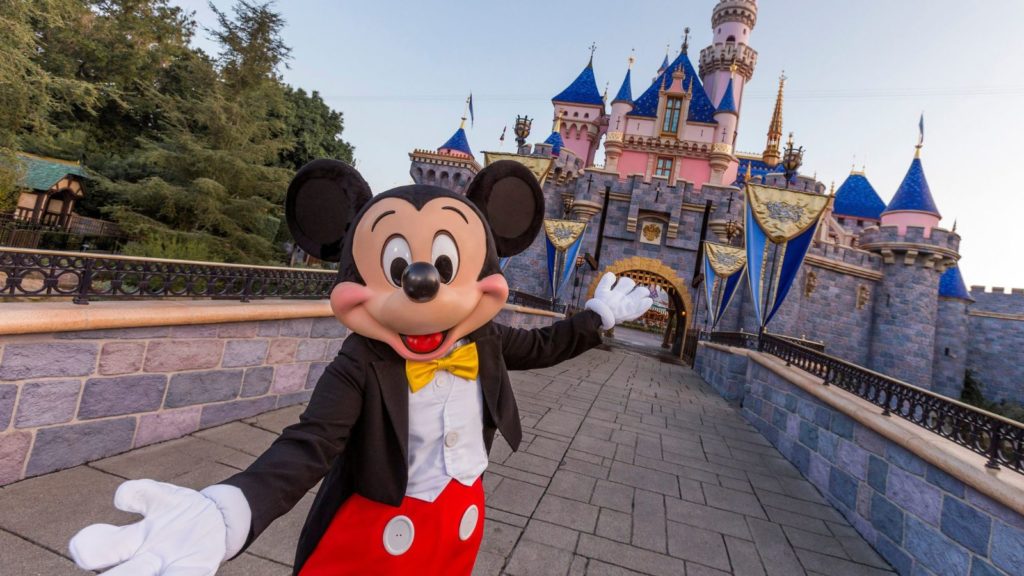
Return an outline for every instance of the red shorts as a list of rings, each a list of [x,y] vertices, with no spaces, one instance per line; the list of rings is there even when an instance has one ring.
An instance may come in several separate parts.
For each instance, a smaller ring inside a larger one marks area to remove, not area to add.
[[[472,485],[468,487],[455,480],[451,481],[435,501],[431,502],[406,497],[398,507],[377,503],[355,494],[342,505],[316,548],[301,570],[300,576],[400,576],[404,575],[429,576],[435,575],[456,576],[470,576],[483,535],[484,511],[484,494],[481,478]]]

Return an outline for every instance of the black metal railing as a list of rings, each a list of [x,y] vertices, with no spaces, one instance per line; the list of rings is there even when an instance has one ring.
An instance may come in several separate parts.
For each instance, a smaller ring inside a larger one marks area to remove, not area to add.
[[[265,298],[326,299],[337,281],[333,270],[260,266],[134,257],[96,253],[39,250],[0,246],[0,298],[20,298],[71,297],[75,303],[87,304],[90,300],[189,297],[247,300]],[[510,291],[508,302],[519,306],[564,313],[565,305],[525,293]]]
[[[560,313],[564,313],[566,309],[566,305],[552,302],[551,300],[527,293],[514,290],[510,290],[508,299],[508,303],[521,306]]]
[[[76,303],[84,304],[93,299],[125,299],[167,297],[199,297],[247,300],[255,298],[328,298],[336,276],[334,271],[143,258],[101,254],[20,249],[0,247],[0,297],[72,297]]]
[[[752,349],[756,349],[757,345],[757,334],[742,332],[735,332],[717,331],[712,333],[702,332],[702,338],[713,343],[736,347]]]
[[[778,357],[790,365],[821,378],[824,386],[836,386],[881,408],[884,416],[895,415],[937,434],[987,458],[986,467],[996,469],[1004,466],[1019,473],[1024,473],[1024,425],[1008,419],[842,360],[779,336],[745,334],[742,340],[744,347],[748,347],[752,338],[759,351]],[[727,344],[737,341],[731,332],[718,336],[712,334],[709,341]]]

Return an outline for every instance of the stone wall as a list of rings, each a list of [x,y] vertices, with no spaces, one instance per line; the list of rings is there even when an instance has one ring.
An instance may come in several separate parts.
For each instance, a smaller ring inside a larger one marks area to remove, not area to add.
[[[823,387],[819,380],[785,365],[780,360],[753,352],[702,344],[697,361],[706,371],[715,366],[726,366],[736,375],[736,358],[748,360],[741,384],[748,391],[742,399],[742,414],[841,512],[870,544],[902,575],[940,575],[967,576],[1024,574],[1024,478],[1012,471],[986,472],[983,458],[896,417],[882,417],[876,407],[835,387]]]
[[[955,399],[959,399],[963,389],[965,372],[968,354],[969,326],[967,309],[968,302],[960,299],[939,297],[937,315],[938,321],[935,333],[935,342],[932,390]]]
[[[0,336],[0,485],[66,468],[281,407],[306,402],[324,369],[337,353],[348,332],[331,314],[327,304],[287,303],[277,305],[205,302],[180,308],[185,317],[169,307],[151,309],[149,314],[136,314],[152,303],[99,303],[86,307],[19,304],[4,304],[14,317],[38,305],[37,315],[96,316],[112,312],[138,322],[151,324],[162,317],[168,323],[214,318],[226,308],[236,317],[266,317],[268,307],[283,315],[308,314],[316,317],[125,327],[60,332],[55,330],[25,334]],[[547,325],[562,316],[510,305],[496,319],[513,327],[531,328]],[[0,335],[20,330],[0,320]]]
[[[971,286],[971,296],[976,300],[969,308],[969,334],[967,360],[967,367],[979,382],[986,399],[993,401],[1008,401],[1024,404],[1024,289],[1006,290],[996,287],[987,292],[982,286]]]
[[[306,401],[328,361],[334,357],[348,331],[333,317],[83,331],[0,337],[0,486],[30,476],[47,473],[274,409]]]

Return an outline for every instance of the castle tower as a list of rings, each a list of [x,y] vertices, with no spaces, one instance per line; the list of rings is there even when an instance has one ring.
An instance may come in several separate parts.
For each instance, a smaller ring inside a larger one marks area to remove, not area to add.
[[[864,170],[860,171],[853,169],[850,174],[837,190],[835,196],[833,213],[839,224],[847,232],[857,234],[866,227],[878,225],[882,214],[886,207],[885,203],[880,197],[866,176]]]
[[[757,19],[757,0],[720,0],[714,9],[712,15],[713,37],[712,44],[701,51],[700,58],[700,74],[705,90],[713,102],[719,102],[732,81],[737,113],[741,110],[742,101],[746,84],[752,77],[757,61],[757,52],[749,46],[749,40]]]
[[[599,146],[601,138],[607,130],[607,118],[604,107],[604,100],[597,87],[593,69],[593,47],[591,57],[587,65],[572,83],[561,92],[552,98],[555,118],[562,118],[561,136],[566,147],[578,157],[585,160],[585,166],[593,165],[594,157]]]
[[[938,325],[936,327],[933,372],[933,391],[956,399],[960,398],[963,388],[968,348],[968,306],[974,301],[967,289],[958,267],[953,265],[940,277],[937,310]]]
[[[611,113],[608,124],[609,128],[605,142],[605,168],[610,171],[617,171],[618,160],[622,152],[626,116],[633,108],[633,102],[631,86],[631,69],[635,59],[631,54],[629,58],[627,71],[620,87],[611,104]]]
[[[860,236],[861,248],[881,255],[883,259],[883,277],[876,290],[869,367],[884,374],[927,388],[932,388],[940,276],[959,259],[959,237],[956,233],[933,227],[939,221],[919,159],[916,155],[907,174],[882,218],[881,226],[867,228]],[[936,214],[910,223],[898,216],[906,211],[913,211],[927,204]],[[921,223],[930,223],[932,227],[924,227]],[[900,210],[893,211],[894,203]]]
[[[783,72],[779,78],[778,92],[773,113],[768,132],[766,147],[761,158],[765,164],[771,167],[777,166],[781,162],[782,156],[780,148],[781,140],[783,132],[783,105],[784,85],[786,78]]]
[[[418,149],[408,153],[411,161],[410,174],[415,184],[426,184],[438,186],[460,193],[464,193],[469,183],[481,168],[475,160],[464,129],[465,117],[463,117],[459,127],[454,134],[435,151]]]

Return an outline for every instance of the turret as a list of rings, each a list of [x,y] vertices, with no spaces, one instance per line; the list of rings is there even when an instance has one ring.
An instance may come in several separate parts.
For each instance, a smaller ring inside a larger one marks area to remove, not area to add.
[[[921,144],[916,147],[915,156],[898,190],[881,216],[882,226],[896,225],[903,234],[909,226],[924,227],[925,238],[929,236],[932,229],[938,226],[941,216],[932,197],[920,157]]]
[[[604,100],[597,87],[593,69],[593,46],[591,56],[587,65],[569,86],[552,98],[555,117],[562,119],[561,134],[565,146],[574,152],[577,157],[584,159],[586,167],[592,165],[601,138],[607,130],[607,117],[605,113]]]
[[[710,182],[717,185],[734,181],[736,177],[736,172],[734,168],[731,178],[727,173],[731,164],[738,168],[738,163],[733,155],[734,145],[738,115],[733,94],[733,84],[731,78],[716,109],[714,118],[718,126],[709,159],[710,166],[712,172]]]
[[[663,76],[664,82],[660,91],[656,126],[661,136],[682,140],[693,93],[692,91],[693,79],[689,79],[688,85],[684,88],[684,83],[687,79],[684,67],[680,64],[673,68],[671,76],[667,75]]]
[[[700,73],[705,89],[713,102],[718,102],[722,97],[730,81],[733,82],[734,99],[740,112],[746,83],[751,79],[757,62],[757,52],[749,46],[750,36],[757,20],[757,2],[753,0],[720,0],[712,12],[713,41],[711,45],[701,51],[700,58]]]
[[[457,192],[463,193],[471,180],[481,168],[475,160],[464,128],[465,116],[463,116],[459,127],[452,136],[434,151],[430,150],[417,149],[409,154],[411,162],[410,175],[415,183],[435,185]]]
[[[963,389],[969,340],[968,307],[974,300],[968,291],[958,266],[952,266],[940,277],[937,310],[937,320],[933,369],[933,391],[959,400]]]
[[[858,233],[865,227],[878,225],[886,205],[869,181],[864,172],[853,169],[850,174],[838,189],[835,196],[833,213],[846,232]]]
[[[605,142],[605,168],[610,171],[617,171],[618,160],[621,155],[626,116],[633,108],[633,103],[631,85],[631,69],[635,59],[631,54],[628,61],[628,68],[622,83],[611,104],[611,114],[609,120],[609,129]]]
[[[934,210],[919,157],[915,157],[907,176],[881,219],[881,226],[866,228],[860,236],[860,248],[880,254],[883,259],[883,278],[878,286],[871,337],[870,368],[922,387],[930,388],[933,383],[933,366],[938,318],[939,277],[959,259],[959,235],[933,226],[939,221],[937,211],[927,220],[917,221],[929,223],[927,227],[905,221],[894,223],[891,211],[895,202],[897,208],[911,207],[910,212],[916,213],[924,197]]]

